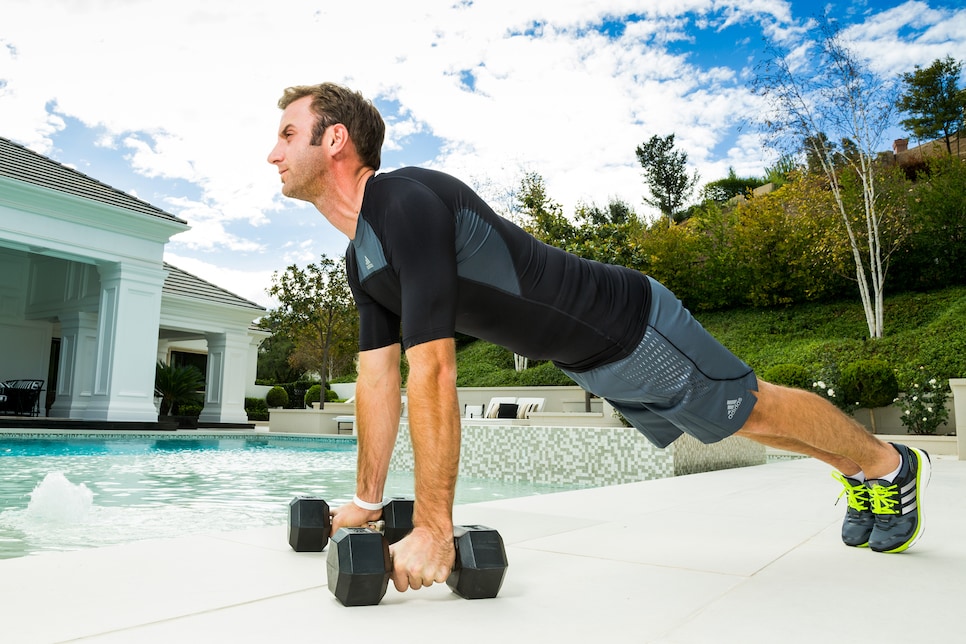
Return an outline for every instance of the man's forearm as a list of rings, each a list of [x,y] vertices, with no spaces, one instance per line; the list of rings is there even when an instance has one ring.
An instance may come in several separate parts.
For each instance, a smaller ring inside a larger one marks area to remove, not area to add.
[[[428,528],[442,538],[452,538],[452,509],[458,472],[460,449],[460,421],[455,376],[455,346],[452,340],[440,340],[413,347],[408,351],[410,370],[407,386],[407,395],[409,403],[409,425],[414,454],[416,503],[414,513],[414,526]]]
[[[357,481],[356,494],[361,500],[372,503],[381,501],[393,449],[395,444],[400,416],[401,395],[399,371],[400,348],[396,346],[360,353],[359,374],[356,390],[356,421],[358,448]]]

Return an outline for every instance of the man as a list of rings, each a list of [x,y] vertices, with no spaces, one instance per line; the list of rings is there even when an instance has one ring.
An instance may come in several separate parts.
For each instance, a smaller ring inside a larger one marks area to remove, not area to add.
[[[393,582],[398,591],[444,582],[454,564],[452,509],[459,457],[460,417],[456,388],[455,331],[464,332],[536,359],[551,359],[584,388],[607,400],[651,441],[662,448],[685,432],[709,443],[734,435],[820,459],[837,469],[850,503],[841,533],[846,544],[887,552],[903,551],[922,535],[921,493],[929,478],[929,456],[920,450],[882,443],[820,396],[759,381],[750,368],[714,340],[663,286],[636,271],[585,260],[543,244],[492,211],[470,188],[445,174],[412,167],[377,175],[385,126],[376,108],[358,93],[332,83],[288,88],[279,102],[282,113],[277,143],[267,159],[279,169],[283,195],[313,203],[327,220],[348,237],[347,273],[360,313],[360,354],[356,398],[358,438],[357,492],[353,502],[334,510],[332,530],[377,519],[400,416],[400,357],[404,348],[410,367],[407,385],[409,423],[415,458],[414,531],[393,547]]]

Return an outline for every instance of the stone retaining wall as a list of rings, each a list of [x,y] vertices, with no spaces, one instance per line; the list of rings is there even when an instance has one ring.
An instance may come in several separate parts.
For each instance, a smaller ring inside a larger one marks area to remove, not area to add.
[[[765,463],[765,447],[740,438],[733,437],[714,445],[704,445],[686,435],[666,449],[656,448],[634,429],[625,427],[565,427],[477,424],[463,424],[460,476],[504,481],[571,486],[606,486],[720,469]],[[401,426],[389,469],[400,471],[413,471],[414,464],[408,424],[404,422]]]

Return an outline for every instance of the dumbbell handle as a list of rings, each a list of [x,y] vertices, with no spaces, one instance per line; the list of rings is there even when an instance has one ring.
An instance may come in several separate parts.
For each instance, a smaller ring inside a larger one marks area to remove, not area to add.
[[[374,530],[386,537],[386,519],[378,519],[374,521],[366,521],[366,524],[362,527]],[[398,533],[390,536],[394,537],[388,543],[394,543],[402,538]],[[412,524],[410,524],[408,530],[406,530],[407,533],[412,530]],[[403,501],[409,501],[406,499],[396,499]]]
[[[325,500],[317,497],[297,497],[290,503],[289,526],[289,544],[298,552],[323,551],[332,533],[329,507]],[[385,535],[392,544],[399,540],[412,529],[412,500],[401,498],[393,498],[383,509],[383,517],[366,525]],[[392,520],[386,522],[387,517]]]

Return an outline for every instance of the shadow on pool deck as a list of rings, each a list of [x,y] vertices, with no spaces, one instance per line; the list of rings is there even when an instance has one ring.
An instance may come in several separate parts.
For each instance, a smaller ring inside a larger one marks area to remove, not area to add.
[[[379,607],[345,608],[325,588],[324,553],[293,553],[287,545],[285,526],[204,535],[0,561],[0,601],[3,641],[24,644],[32,642],[324,642],[361,638],[400,642],[577,642],[622,641],[670,643],[863,641],[879,643],[960,641],[966,631],[960,615],[966,591],[966,462],[938,458],[925,501],[928,523],[924,538],[909,552],[892,556],[843,546],[838,535],[845,502],[834,504],[840,490],[823,463],[799,460],[617,486],[457,506],[455,520],[498,527],[506,542],[510,568],[498,599],[462,601],[443,586],[403,594],[391,589]]]

